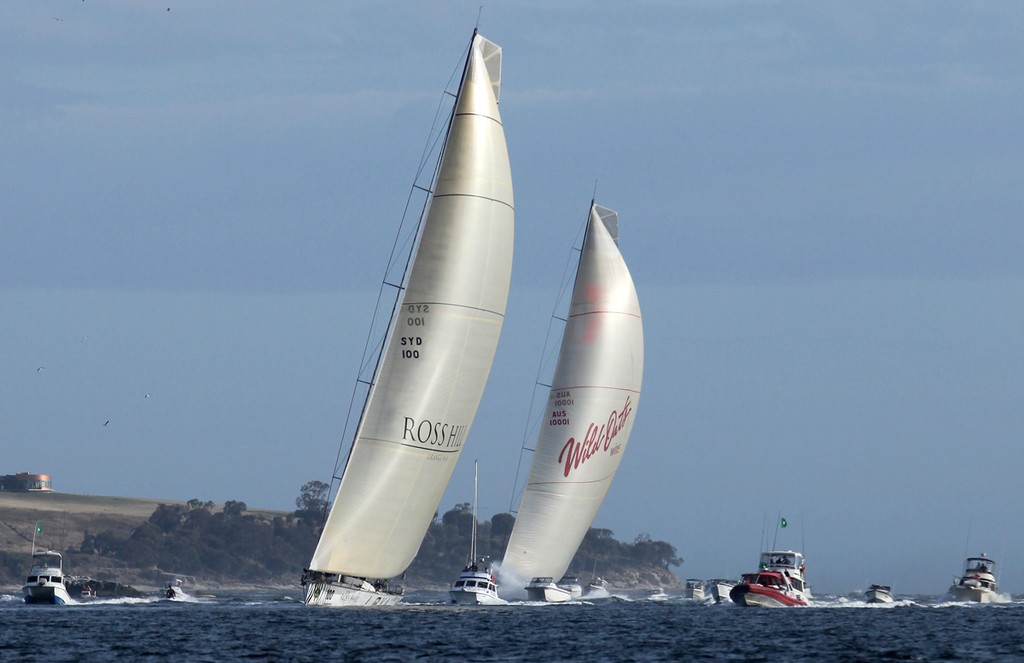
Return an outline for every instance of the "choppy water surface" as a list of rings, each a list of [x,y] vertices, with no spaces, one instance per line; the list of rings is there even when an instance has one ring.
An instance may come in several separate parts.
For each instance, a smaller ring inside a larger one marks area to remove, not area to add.
[[[98,601],[74,606],[26,606],[19,596],[0,595],[0,660],[39,661],[112,661],[175,657],[185,660],[222,661],[258,658],[285,661],[340,660],[359,661],[418,660],[633,661],[703,659],[782,661],[820,659],[838,661],[881,659],[929,661],[1024,660],[1024,599],[989,605],[955,604],[938,597],[923,597],[875,607],[853,599],[825,597],[809,608],[763,609],[689,603],[681,600],[649,601],[614,598],[589,603],[545,605],[523,603],[476,608],[445,606],[443,594],[423,593],[394,608],[360,609],[307,608],[299,603],[297,590],[291,597],[283,593],[236,593],[183,603],[155,599]]]

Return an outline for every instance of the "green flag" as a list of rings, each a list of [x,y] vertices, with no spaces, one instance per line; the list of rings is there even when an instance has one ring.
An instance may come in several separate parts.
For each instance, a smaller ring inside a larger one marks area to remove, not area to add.
[[[36,534],[40,534],[41,532],[41,527],[39,523],[37,522],[35,526],[35,532]]]
[[[780,526],[783,528],[787,527],[787,521],[784,517],[780,517]]]

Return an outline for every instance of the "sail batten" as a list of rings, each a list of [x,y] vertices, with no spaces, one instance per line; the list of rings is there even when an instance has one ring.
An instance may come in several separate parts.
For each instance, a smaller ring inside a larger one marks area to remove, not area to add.
[[[530,471],[502,565],[502,572],[522,579],[563,576],[598,511],[626,449],[639,403],[643,368],[643,342],[642,319],[635,287],[618,247],[618,217],[616,212],[592,203],[560,351]]]
[[[509,161],[497,101],[498,82],[491,77],[500,70],[500,47],[475,34],[441,155],[418,241],[364,408],[332,508],[309,566],[314,571],[368,578],[389,578],[401,574],[412,561],[434,515],[471,428],[493,360],[504,317],[511,274],[514,206]]]

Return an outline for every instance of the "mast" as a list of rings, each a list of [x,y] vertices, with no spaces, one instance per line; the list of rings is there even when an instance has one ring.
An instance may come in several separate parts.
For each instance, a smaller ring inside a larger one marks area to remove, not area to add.
[[[477,559],[477,504],[478,472],[478,462],[474,459],[474,484],[473,499],[472,516],[473,520],[472,524],[471,537],[470,565],[475,564]]]

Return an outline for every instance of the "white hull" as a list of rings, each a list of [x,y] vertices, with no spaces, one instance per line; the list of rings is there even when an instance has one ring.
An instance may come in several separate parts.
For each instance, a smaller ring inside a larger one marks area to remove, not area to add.
[[[990,589],[981,587],[967,587],[960,585],[954,585],[950,587],[950,592],[953,596],[954,600],[969,602],[987,603],[995,601],[996,592]]]
[[[452,603],[463,605],[503,605],[508,602],[498,597],[496,593],[483,590],[463,589],[458,590],[450,590],[449,595]]]
[[[314,582],[304,585],[304,601],[306,605],[316,606],[341,607],[393,606],[401,601],[402,595],[378,590],[368,583],[363,582],[363,586],[329,582]]]
[[[736,583],[731,581],[715,580],[711,580],[709,583],[709,593],[717,604],[724,601],[732,601],[729,597],[729,593]]]
[[[66,587],[61,583],[48,582],[42,585],[36,583],[28,584],[24,584],[23,589],[24,599],[26,603],[35,604],[50,604],[61,605],[74,603],[67,591]]]
[[[865,592],[866,601],[869,603],[891,603],[895,601],[889,592],[883,589],[870,589]]]
[[[560,587],[551,582],[546,584],[530,584],[526,588],[528,600],[552,603],[568,602],[573,598],[571,590]]]
[[[703,583],[701,581],[687,580],[684,589],[683,598],[688,600],[701,601],[705,598],[705,592]]]

